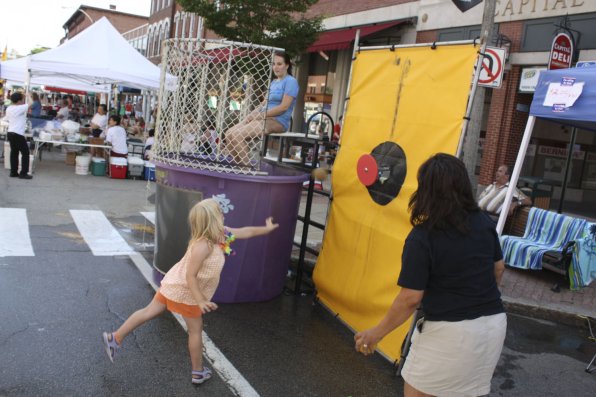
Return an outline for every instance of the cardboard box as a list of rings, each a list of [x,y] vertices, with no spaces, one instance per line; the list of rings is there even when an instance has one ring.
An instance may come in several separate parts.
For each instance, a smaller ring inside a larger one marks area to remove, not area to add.
[[[103,148],[90,147],[90,152],[93,158],[94,157],[103,157],[105,156]],[[103,145],[106,143],[105,142],[104,138],[101,138],[89,136],[88,141],[89,144],[99,145]]]
[[[68,165],[75,165],[76,163],[76,157],[77,153],[75,152],[67,152],[66,155],[66,159],[65,163]]]

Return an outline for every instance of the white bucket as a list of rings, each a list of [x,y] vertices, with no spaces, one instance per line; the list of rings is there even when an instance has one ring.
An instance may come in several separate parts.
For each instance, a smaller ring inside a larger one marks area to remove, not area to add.
[[[89,171],[89,167],[91,159],[92,158],[88,155],[80,155],[82,156],[77,156],[76,159],[75,174],[80,175],[87,175]]]

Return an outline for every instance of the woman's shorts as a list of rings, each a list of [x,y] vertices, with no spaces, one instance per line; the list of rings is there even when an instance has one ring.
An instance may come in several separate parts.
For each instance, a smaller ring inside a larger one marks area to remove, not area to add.
[[[181,303],[176,302],[169,299],[162,295],[158,290],[155,295],[155,299],[159,302],[165,305],[170,312],[178,313],[184,317],[189,318],[199,318],[202,314],[201,310],[198,306],[194,305],[189,305]]]
[[[507,320],[504,312],[494,315],[480,317],[476,319],[455,322],[439,321],[424,321],[421,333],[417,328],[413,333],[412,344],[402,371],[402,376],[405,381],[417,390],[432,395],[438,395],[442,397],[457,396],[478,396],[490,394],[491,379],[500,356],[505,338]]]

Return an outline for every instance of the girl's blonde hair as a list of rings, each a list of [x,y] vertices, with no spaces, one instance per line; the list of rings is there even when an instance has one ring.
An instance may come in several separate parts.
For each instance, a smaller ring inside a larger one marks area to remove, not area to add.
[[[188,219],[191,231],[191,235],[189,245],[198,240],[204,238],[214,244],[220,243],[222,241],[224,234],[224,230],[223,217],[218,202],[213,199],[206,199],[197,203],[191,208]]]

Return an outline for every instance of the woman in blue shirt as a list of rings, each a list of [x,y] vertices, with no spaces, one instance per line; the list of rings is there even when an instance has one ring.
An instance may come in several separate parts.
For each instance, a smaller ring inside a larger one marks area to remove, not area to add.
[[[277,52],[274,54],[273,69],[275,77],[270,86],[269,94],[266,105],[258,107],[240,122],[229,129],[226,133],[226,147],[237,163],[248,163],[248,153],[249,149],[246,140],[261,136],[261,134],[280,133],[287,131],[289,127],[291,117],[299,90],[298,82],[291,74],[291,64],[290,57],[284,52]]]

